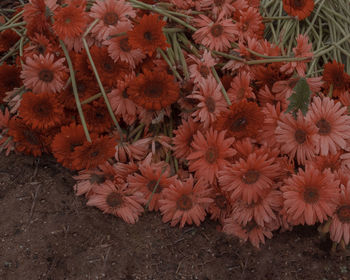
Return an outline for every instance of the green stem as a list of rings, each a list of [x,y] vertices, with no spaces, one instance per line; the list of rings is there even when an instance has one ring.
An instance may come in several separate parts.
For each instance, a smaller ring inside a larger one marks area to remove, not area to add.
[[[244,62],[246,62],[245,59],[241,58],[242,57],[232,55],[218,51],[212,51],[213,54],[221,56],[229,59],[238,61],[246,63]]]
[[[189,80],[190,76],[189,77],[188,67],[185,58],[183,54],[183,52],[178,42],[176,34],[174,34],[174,47],[177,48],[178,54],[179,54],[179,58],[181,63],[183,72],[185,77],[185,80]]]
[[[319,5],[315,13],[311,22],[311,23],[308,28],[304,34],[305,35],[307,35],[311,29],[314,25],[315,22],[317,18],[319,18],[318,16],[323,5],[325,1],[326,0],[322,0],[322,1]]]
[[[69,55],[69,53],[63,41],[59,40],[62,49],[66,57],[69,69],[72,82],[72,87],[77,107],[78,111],[83,127],[86,138],[88,142],[91,142],[91,139],[87,126],[79,98],[77,87],[73,65]]]
[[[128,2],[135,4],[141,7],[141,8],[153,11],[169,18],[182,25],[195,32],[197,29],[191,25],[186,23],[186,22],[178,18],[164,10],[158,8],[153,5],[150,5],[137,0],[128,0]]]
[[[159,53],[160,53],[164,60],[165,60],[172,71],[173,73],[179,81],[182,81],[182,79],[180,75],[170,61],[164,52],[164,51],[159,48],[158,49]]]
[[[21,23],[16,23],[4,26],[1,26],[0,28],[0,32],[4,30],[8,29],[12,28],[10,29],[17,27],[26,25],[26,22],[19,22]]]
[[[94,73],[101,92],[103,96],[104,100],[106,104],[107,109],[113,121],[113,122],[117,129],[120,135],[122,141],[123,139],[123,132],[114,114],[107,96],[101,81],[97,70],[95,64],[93,60],[87,43],[85,37],[82,38],[82,39],[85,49],[87,55],[92,68]]]
[[[214,66],[212,67],[211,68],[212,72],[214,76],[214,77],[218,83],[221,87],[222,92],[226,101],[229,106],[232,104],[228,97],[226,90],[223,85]]]
[[[310,57],[298,57],[290,58],[286,57],[282,57],[280,58],[269,59],[259,60],[255,60],[247,61],[246,64],[249,65],[264,64],[268,63],[281,62],[294,62],[306,60],[310,59]]]
[[[102,95],[101,91],[100,93],[98,93],[88,98],[81,102],[81,105],[87,104],[101,97]]]

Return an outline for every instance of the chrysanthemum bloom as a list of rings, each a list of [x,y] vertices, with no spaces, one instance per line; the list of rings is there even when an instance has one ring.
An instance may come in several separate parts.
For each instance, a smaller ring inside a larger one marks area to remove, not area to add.
[[[130,125],[136,121],[137,115],[137,107],[135,103],[130,99],[128,94],[127,89],[131,80],[136,76],[133,75],[127,75],[124,80],[119,80],[117,84],[117,88],[112,90],[108,95],[109,100],[114,113],[117,117],[121,117],[126,123]]]
[[[17,87],[20,87],[21,83],[20,74],[20,70],[14,65],[9,65],[5,63],[2,65],[0,65],[0,104],[4,103],[3,102],[3,98],[5,97],[5,93],[12,90]]]
[[[218,118],[216,124],[216,129],[221,130],[227,130],[229,137],[234,136],[237,140],[245,137],[256,137],[258,133],[261,128],[264,121],[264,115],[261,110],[255,102],[248,102],[244,99],[243,101],[233,104],[229,108],[229,112],[222,112]]]
[[[135,68],[137,64],[138,64],[146,57],[144,53],[139,49],[132,48],[129,43],[129,37],[128,35],[112,37],[116,34],[126,33],[132,29],[132,24],[129,22],[122,22],[116,27],[111,28],[110,34],[112,38],[104,41],[104,44],[108,46],[108,53],[116,63],[119,59],[120,61],[128,63],[131,67],[131,68]]]
[[[306,120],[299,110],[296,120],[291,114],[286,114],[284,113],[280,115],[280,119],[275,132],[277,141],[281,147],[281,152],[287,154],[291,160],[296,157],[298,164],[305,164],[305,160],[311,160],[315,155],[315,147],[316,143],[314,135],[317,133],[317,129],[312,122]]]
[[[298,174],[294,175],[290,178],[285,180],[285,184],[281,188],[284,199],[284,209],[288,220],[295,225],[304,224],[312,225],[318,222],[322,222],[332,215],[336,209],[339,196],[339,180],[335,179],[333,174],[328,169],[323,172],[308,166],[304,172],[300,167]]]
[[[194,170],[196,173],[196,177],[205,179],[208,182],[213,184],[215,177],[217,177],[219,171],[229,164],[229,160],[234,156],[236,152],[231,146],[234,142],[234,138],[229,138],[225,139],[225,131],[219,132],[210,128],[204,135],[199,131],[193,136],[193,140],[192,145],[193,150],[187,158],[189,161],[189,171],[193,172]]]
[[[0,53],[6,52],[19,40],[19,36],[16,32],[11,29],[7,29],[1,32],[0,33]]]
[[[192,152],[191,144],[192,144],[194,134],[196,134],[198,129],[199,129],[199,123],[194,121],[192,118],[187,119],[189,120],[182,119],[182,124],[178,126],[176,130],[172,131],[175,135],[172,139],[174,145],[173,150],[174,154],[178,159],[185,158]]]
[[[254,99],[256,98],[252,88],[250,86],[251,77],[250,73],[243,71],[241,71],[237,76],[232,79],[229,90],[227,92],[229,98],[232,103],[236,103],[249,98]]]
[[[282,208],[283,203],[283,199],[281,191],[277,190],[269,189],[265,192],[264,192],[261,198],[259,198],[257,202],[249,203],[243,200],[238,200],[233,203],[232,207],[233,209],[231,215],[235,221],[244,226],[246,226],[250,221],[255,221],[257,225],[262,226],[273,221],[277,219],[276,213]]]
[[[200,60],[197,56],[189,55],[189,58],[191,58],[191,62],[193,61],[196,63],[191,63],[188,68],[190,75],[191,79],[193,79],[194,83],[199,83],[202,79],[206,79],[213,76],[211,69],[211,67],[215,66],[216,63],[214,59],[209,51],[205,50]]]
[[[245,242],[249,240],[253,246],[259,248],[260,243],[265,244],[265,237],[271,239],[273,235],[271,229],[267,227],[262,227],[256,224],[254,220],[251,221],[244,226],[235,221],[232,217],[231,217],[224,220],[223,230],[226,234],[230,234],[236,236]],[[276,230],[276,227],[272,228]]]
[[[151,15],[143,15],[139,23],[135,25],[134,29],[128,32],[129,40],[130,45],[135,49],[140,49],[146,54],[147,54],[151,57],[158,47],[159,48],[164,50],[170,45],[166,42],[166,38],[162,30],[166,23],[165,21],[159,19],[159,16],[150,14]]]
[[[333,61],[328,63],[324,65],[323,79],[326,83],[325,84],[325,88],[327,95],[331,89],[332,87],[332,96],[337,97],[350,88],[350,76],[344,70],[344,64],[336,62],[334,59]]]
[[[175,185],[176,176],[170,177],[170,172],[169,168],[165,168],[167,164],[154,164],[145,162],[139,165],[139,171],[142,174],[135,173],[127,179],[130,187],[142,192],[145,198],[145,202],[148,207],[149,211],[158,211],[160,206],[159,201],[163,196],[162,194],[164,189],[168,188],[171,185]]]
[[[312,0],[283,0],[283,8],[287,14],[292,16],[297,17],[298,20],[302,20],[309,16],[312,12],[314,8],[314,1]]]
[[[200,14],[197,18],[194,19],[194,23],[199,29],[193,34],[193,38],[196,43],[201,44],[213,50],[224,51],[230,48],[232,42],[236,40],[238,32],[237,32],[236,28],[231,19],[223,19],[221,14],[214,23],[209,17]]]
[[[66,58],[61,58],[55,61],[54,60],[54,54],[47,54],[45,57],[41,55],[33,55],[33,57],[28,57],[23,65],[23,69],[21,73],[21,77],[26,88],[31,89],[35,93],[46,92],[50,93],[54,93],[58,92],[63,89],[64,84],[65,72],[67,72],[67,68],[63,64]]]
[[[295,69],[300,77],[302,77],[305,76],[305,72],[307,67],[307,62],[311,62],[310,61],[313,55],[312,48],[312,44],[307,42],[309,39],[307,35],[303,35],[301,34],[296,38],[297,44],[295,48],[293,48],[294,57],[301,58],[309,58],[302,61],[300,61],[288,62],[281,67],[281,71],[286,73],[287,74],[292,74]]]
[[[72,164],[73,158],[72,154],[74,151],[75,147],[83,145],[86,138],[84,132],[82,125],[77,125],[74,123],[72,123],[68,126],[62,126],[60,132],[61,133],[56,134],[52,142],[51,146],[52,152],[54,156],[63,166],[68,168],[72,168]]]
[[[122,22],[129,22],[131,18],[135,18],[136,14],[131,5],[123,0],[116,1],[114,0],[105,0],[107,1],[97,0],[91,8],[90,17],[101,20],[96,24],[92,30],[93,35],[100,41],[105,40],[110,35],[111,27],[116,26]]]
[[[277,81],[273,84],[272,91],[279,98],[287,99],[292,95],[293,91],[293,90],[300,79],[299,77],[295,78],[293,77],[288,80]],[[321,91],[321,88],[324,82],[322,81],[322,77],[313,77],[309,78],[305,78],[308,85],[311,92],[313,93],[317,93]]]
[[[319,129],[315,136],[316,142],[316,152],[326,156],[329,152],[335,154],[339,148],[345,149],[346,145],[346,140],[350,138],[350,116],[346,115],[347,108],[342,106],[340,102],[336,102],[327,97],[322,99],[319,97],[314,97],[313,101],[309,107],[310,109],[306,116],[306,120],[311,122]]]
[[[131,83],[127,91],[130,98],[132,100],[138,105],[146,109],[153,110],[159,110],[168,106],[176,102],[179,97],[179,88],[178,84],[174,81],[174,77],[172,75],[168,75],[166,72],[154,71],[152,72],[145,69],[143,74],[139,74]]]
[[[109,56],[108,52],[107,47],[99,47],[95,45],[90,50],[98,73],[101,81],[104,86],[111,88],[117,85],[117,81],[121,79],[130,72],[128,64],[124,62],[116,62]],[[92,67],[90,64],[89,67],[92,71]]]
[[[72,4],[66,5],[68,6],[58,8],[54,13],[54,17],[53,29],[60,39],[72,38],[79,37],[84,31],[88,21],[88,18],[83,6],[76,6]]]
[[[342,239],[347,246],[350,240],[350,182],[348,182],[346,186],[341,188],[340,198],[336,209],[333,215],[329,230],[330,232],[330,238],[335,242],[340,243]]]
[[[143,138],[138,140],[132,143],[125,141],[119,141],[117,145],[114,147],[116,148],[115,157],[116,161],[119,162],[123,163],[143,160],[147,155],[149,152],[149,147],[152,140],[150,137],[145,137]]]
[[[44,92],[35,94],[31,92],[26,92],[23,96],[19,109],[19,114],[22,118],[25,123],[35,129],[43,130],[51,128],[61,123],[62,121],[63,107],[58,101],[54,95],[50,94]]]
[[[162,220],[164,223],[171,221],[171,226],[174,226],[180,222],[180,229],[186,224],[190,225],[194,223],[199,227],[200,222],[204,220],[206,213],[205,211],[209,204],[213,201],[210,195],[211,190],[207,187],[208,185],[203,180],[199,180],[194,185],[194,179],[191,177],[184,181],[176,180],[174,185],[171,185],[167,188],[163,190],[163,199],[159,199],[160,206],[160,210],[163,216]]]
[[[187,96],[200,102],[197,104],[197,108],[192,114],[195,121],[199,121],[203,124],[203,128],[207,128],[214,123],[221,112],[227,111],[226,107],[227,105],[225,100],[221,91],[221,87],[216,81],[213,76],[206,79],[202,79],[199,83],[199,89],[195,91],[191,95]]]
[[[16,150],[23,153],[28,154],[35,156],[40,156],[44,151],[44,146],[41,138],[39,134],[33,130],[28,126],[19,118],[12,118],[9,123],[9,128],[8,135],[12,136],[16,145],[15,146]]]
[[[262,21],[262,17],[257,8],[249,7],[248,9],[244,10],[240,10],[235,13],[238,14],[237,18],[237,22],[234,24],[235,28],[238,32],[240,39],[245,40],[247,40],[247,38],[255,37],[259,39],[262,39],[265,26],[264,25]]]
[[[139,217],[144,210],[141,204],[144,203],[144,199],[142,193],[134,190],[128,187],[127,183],[121,184],[115,184],[111,181],[107,180],[107,181],[97,187],[93,189],[94,194],[90,196],[87,205],[90,206],[94,206],[100,209],[105,213],[112,214],[121,218],[126,222],[133,224],[138,221]]]
[[[75,148],[72,154],[73,161],[72,162],[72,168],[77,170],[84,169],[94,168],[103,163],[110,158],[114,156],[115,150],[116,141],[113,137],[105,136],[98,137],[98,134],[90,134],[92,142],[85,141],[83,145],[75,147]]]
[[[271,189],[273,184],[273,181],[280,172],[280,168],[279,164],[275,162],[275,158],[271,158],[266,154],[257,155],[255,152],[250,154],[247,159],[240,159],[234,164],[226,167],[221,171],[219,173],[219,183],[223,190],[229,192],[232,200],[241,199],[249,204],[253,202],[255,203],[264,196],[265,192]]]

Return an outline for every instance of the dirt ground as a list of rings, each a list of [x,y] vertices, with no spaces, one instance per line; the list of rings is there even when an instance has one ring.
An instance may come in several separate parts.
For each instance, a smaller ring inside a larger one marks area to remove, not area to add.
[[[312,279],[329,280],[350,279],[350,257],[341,252],[335,255],[329,253],[331,243],[327,241],[321,242],[315,227],[298,227],[292,232],[278,233],[259,250],[217,231],[216,224],[208,220],[199,227],[188,226],[181,230],[162,223],[160,214],[146,213],[136,225],[130,225],[113,216],[104,214],[97,209],[85,206],[85,199],[74,195],[73,188],[74,181],[71,177],[71,173],[63,168],[50,157],[43,157],[39,161],[29,156],[12,155],[5,157],[2,153],[0,162],[0,279],[156,279],[267,279]]]

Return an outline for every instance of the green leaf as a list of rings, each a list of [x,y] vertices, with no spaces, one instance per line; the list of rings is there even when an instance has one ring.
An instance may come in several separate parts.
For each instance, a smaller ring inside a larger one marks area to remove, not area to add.
[[[307,82],[305,78],[300,78],[296,85],[293,89],[293,93],[288,99],[290,102],[286,111],[286,113],[291,111],[295,118],[296,117],[299,110],[304,114],[302,115],[306,115],[309,106],[311,94],[311,91]]]

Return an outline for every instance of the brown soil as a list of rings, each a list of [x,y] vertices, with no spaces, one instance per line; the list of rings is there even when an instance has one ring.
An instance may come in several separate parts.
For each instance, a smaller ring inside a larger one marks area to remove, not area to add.
[[[331,243],[327,241],[320,242],[316,227],[296,227],[293,232],[278,233],[259,250],[254,248],[249,243],[242,244],[234,238],[224,235],[216,230],[216,224],[208,220],[199,227],[188,226],[181,230],[162,223],[160,215],[153,213],[145,213],[136,225],[130,225],[113,216],[104,214],[97,209],[85,206],[85,199],[74,195],[73,188],[74,181],[71,177],[71,173],[63,168],[50,157],[44,157],[37,161],[33,157],[14,155],[6,157],[1,154],[0,162],[0,279],[194,279],[325,279],[329,280],[350,279],[350,257],[341,252],[334,256],[329,253]]]

